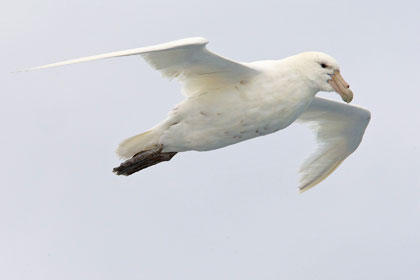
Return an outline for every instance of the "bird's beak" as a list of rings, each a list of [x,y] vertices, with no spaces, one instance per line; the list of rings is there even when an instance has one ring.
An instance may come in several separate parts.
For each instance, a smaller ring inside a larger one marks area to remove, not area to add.
[[[328,82],[332,87],[342,98],[346,103],[350,103],[351,102],[353,98],[353,94],[351,90],[349,89],[349,85],[343,78],[338,70],[336,70],[332,76],[331,74],[331,78]]]

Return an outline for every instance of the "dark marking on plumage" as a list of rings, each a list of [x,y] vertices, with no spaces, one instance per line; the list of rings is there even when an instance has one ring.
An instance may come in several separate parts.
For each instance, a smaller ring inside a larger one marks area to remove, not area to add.
[[[195,74],[199,76],[203,75],[207,75],[219,73],[225,72],[227,71],[215,71],[211,72],[206,72]]]

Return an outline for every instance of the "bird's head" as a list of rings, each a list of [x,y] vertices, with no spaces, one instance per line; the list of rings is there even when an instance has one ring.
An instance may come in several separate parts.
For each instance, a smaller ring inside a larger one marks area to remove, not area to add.
[[[308,79],[313,87],[318,91],[325,91],[330,92],[334,91],[338,93],[344,101],[348,103],[352,101],[353,97],[353,92],[349,89],[349,85],[341,76],[338,64],[335,59],[328,55],[320,52],[305,52],[295,56],[299,63],[298,63],[300,72]]]

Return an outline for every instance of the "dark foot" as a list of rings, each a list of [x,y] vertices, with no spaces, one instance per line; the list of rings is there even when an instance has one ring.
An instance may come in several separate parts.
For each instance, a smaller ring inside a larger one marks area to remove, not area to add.
[[[141,152],[133,156],[132,158],[121,163],[119,167],[114,168],[113,171],[116,175],[123,175],[127,176],[146,168],[164,161],[169,161],[177,152],[168,152],[162,153],[163,146],[159,145],[154,148],[153,149]]]

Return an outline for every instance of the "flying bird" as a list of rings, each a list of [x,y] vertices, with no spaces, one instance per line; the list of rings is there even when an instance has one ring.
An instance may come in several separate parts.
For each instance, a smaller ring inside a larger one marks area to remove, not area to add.
[[[127,50],[70,60],[33,68],[26,70],[32,70],[115,57],[139,55],[154,68],[169,78],[175,78],[181,82],[183,95],[187,97],[169,112],[167,118],[149,130],[125,140],[119,146],[116,152],[121,158],[127,160],[112,171],[118,175],[129,175],[158,163],[169,160],[178,153],[192,150],[199,151],[209,151],[275,132],[285,128],[295,122],[308,124],[314,131],[320,144],[317,151],[305,161],[300,170],[301,175],[299,189],[302,192],[316,185],[332,173],[359,145],[370,119],[370,112],[363,108],[316,97],[317,92],[324,91],[338,93],[344,102],[350,103],[354,95],[341,75],[339,66],[334,58],[321,52],[305,52],[279,60],[267,60],[248,63],[238,62],[218,55],[205,48],[209,40],[199,37],[183,39],[148,47]]]

